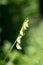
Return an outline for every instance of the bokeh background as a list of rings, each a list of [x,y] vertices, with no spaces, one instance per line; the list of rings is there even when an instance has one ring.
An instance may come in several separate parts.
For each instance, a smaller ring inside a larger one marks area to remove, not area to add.
[[[0,65],[43,65],[43,0],[0,0]],[[4,60],[8,52],[8,50],[12,45],[15,41],[18,35],[22,25],[24,21],[28,16],[29,20],[29,27],[25,32],[25,34],[22,38],[21,44],[22,50],[18,50],[16,47],[16,43],[12,50],[7,57],[7,58],[8,59]]]

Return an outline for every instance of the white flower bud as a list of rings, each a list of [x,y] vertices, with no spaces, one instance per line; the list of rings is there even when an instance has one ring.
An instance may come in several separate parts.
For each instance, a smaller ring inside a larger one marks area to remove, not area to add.
[[[22,49],[19,43],[17,43],[16,46],[17,49],[20,50]]]

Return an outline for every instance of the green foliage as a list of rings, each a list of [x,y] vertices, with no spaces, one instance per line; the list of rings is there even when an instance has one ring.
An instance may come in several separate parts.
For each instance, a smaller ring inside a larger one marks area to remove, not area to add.
[[[5,6],[9,4],[10,5],[8,9],[9,12],[6,13],[10,13],[9,14],[8,18],[4,17],[6,18],[4,19],[11,19],[13,20],[13,25],[11,22],[11,20],[8,21],[8,20],[7,21],[7,24],[9,22],[7,32],[5,32],[9,34],[7,35],[11,36],[9,37],[15,40],[12,42],[8,42],[10,41],[8,39],[3,41],[3,46],[1,46],[2,37],[1,36],[3,32],[3,27],[2,29],[0,24],[0,65],[43,65],[43,21],[40,17],[40,15],[39,10],[40,12],[39,7],[39,2],[36,0],[0,0],[0,8],[2,4],[3,5],[4,3]],[[13,35],[11,30],[14,30],[13,29],[14,29],[17,31],[14,33],[14,31],[13,31]],[[28,17],[29,19],[29,28],[28,28]],[[22,25],[21,22],[22,21],[24,20],[25,19],[26,20],[22,23],[24,24]],[[21,26],[21,25],[23,26],[22,27],[20,27],[18,28],[19,25]],[[6,27],[7,28],[5,24],[1,23]],[[16,36],[16,34],[15,33],[16,33],[20,35]],[[14,24],[14,23],[16,23],[16,27]],[[15,39],[14,38],[16,37],[18,38],[16,38],[16,42]],[[1,16],[3,12],[2,10],[2,13],[0,15]],[[6,14],[5,10],[4,13]],[[19,29],[19,31],[18,33],[18,29]],[[20,17],[20,21],[19,19]],[[10,25],[11,23],[11,27]],[[9,29],[10,29],[11,29],[10,31]],[[12,43],[14,42],[14,44]],[[16,45],[16,49],[15,47]],[[27,19],[26,19],[25,18],[27,18]]]
[[[4,60],[0,60],[0,65],[6,65],[6,62]]]

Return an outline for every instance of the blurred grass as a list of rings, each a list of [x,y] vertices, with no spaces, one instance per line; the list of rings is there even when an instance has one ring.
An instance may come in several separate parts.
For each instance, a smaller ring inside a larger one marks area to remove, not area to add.
[[[41,17],[40,12],[39,14],[40,10],[39,5],[39,1],[35,0],[26,0],[28,1],[24,0],[26,1],[22,0],[15,0],[17,1],[13,0],[8,0],[10,1],[6,0],[0,0],[0,6],[4,4],[6,6],[5,4],[8,4],[12,2],[12,3],[17,5],[18,7],[21,6],[21,19],[26,19],[24,18],[29,17],[30,21],[29,25],[30,25],[26,32],[25,31],[25,35],[22,39],[21,46],[22,46],[22,50],[18,50],[15,48],[13,49],[6,60],[4,62],[4,59],[7,54],[6,52],[7,52],[10,47],[11,47],[12,43],[8,41],[9,40],[4,41],[4,45],[1,47],[0,45],[0,65],[43,65],[43,19]],[[3,30],[0,26],[0,44],[1,42],[1,34],[3,31]],[[14,34],[10,35],[12,34],[8,34],[13,37],[16,35]],[[16,18],[15,16],[15,21],[17,21]],[[11,7],[10,6],[10,8],[11,8]],[[17,13],[16,12],[16,14],[17,14]],[[18,18],[18,17],[17,16],[17,18]],[[13,19],[14,19],[14,18],[13,17]],[[21,22],[21,21],[20,20],[20,22]],[[3,24],[3,23],[2,22],[2,24]],[[18,23],[17,22],[17,24],[18,24]],[[4,23],[4,25],[5,25],[5,24]],[[18,31],[18,30],[17,29],[17,31]],[[13,31],[13,33],[14,33],[14,32]]]

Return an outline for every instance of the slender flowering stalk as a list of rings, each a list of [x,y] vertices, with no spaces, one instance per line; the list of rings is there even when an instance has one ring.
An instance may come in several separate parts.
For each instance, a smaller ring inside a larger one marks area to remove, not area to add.
[[[8,53],[5,58],[5,60],[6,60],[9,54],[12,50],[15,44],[16,44],[16,48],[19,50],[21,50],[23,48],[19,45],[21,44],[21,40],[24,35],[24,31],[28,29],[26,28],[30,27],[28,26],[29,20],[27,17],[24,21],[23,25],[22,26],[19,34],[11,48],[9,49]]]
[[[20,50],[22,49],[20,45],[21,41],[21,39],[24,35],[24,31],[28,29],[26,28],[30,27],[28,25],[29,19],[27,17],[24,21],[23,25],[22,26],[19,34],[17,40],[16,48]]]

